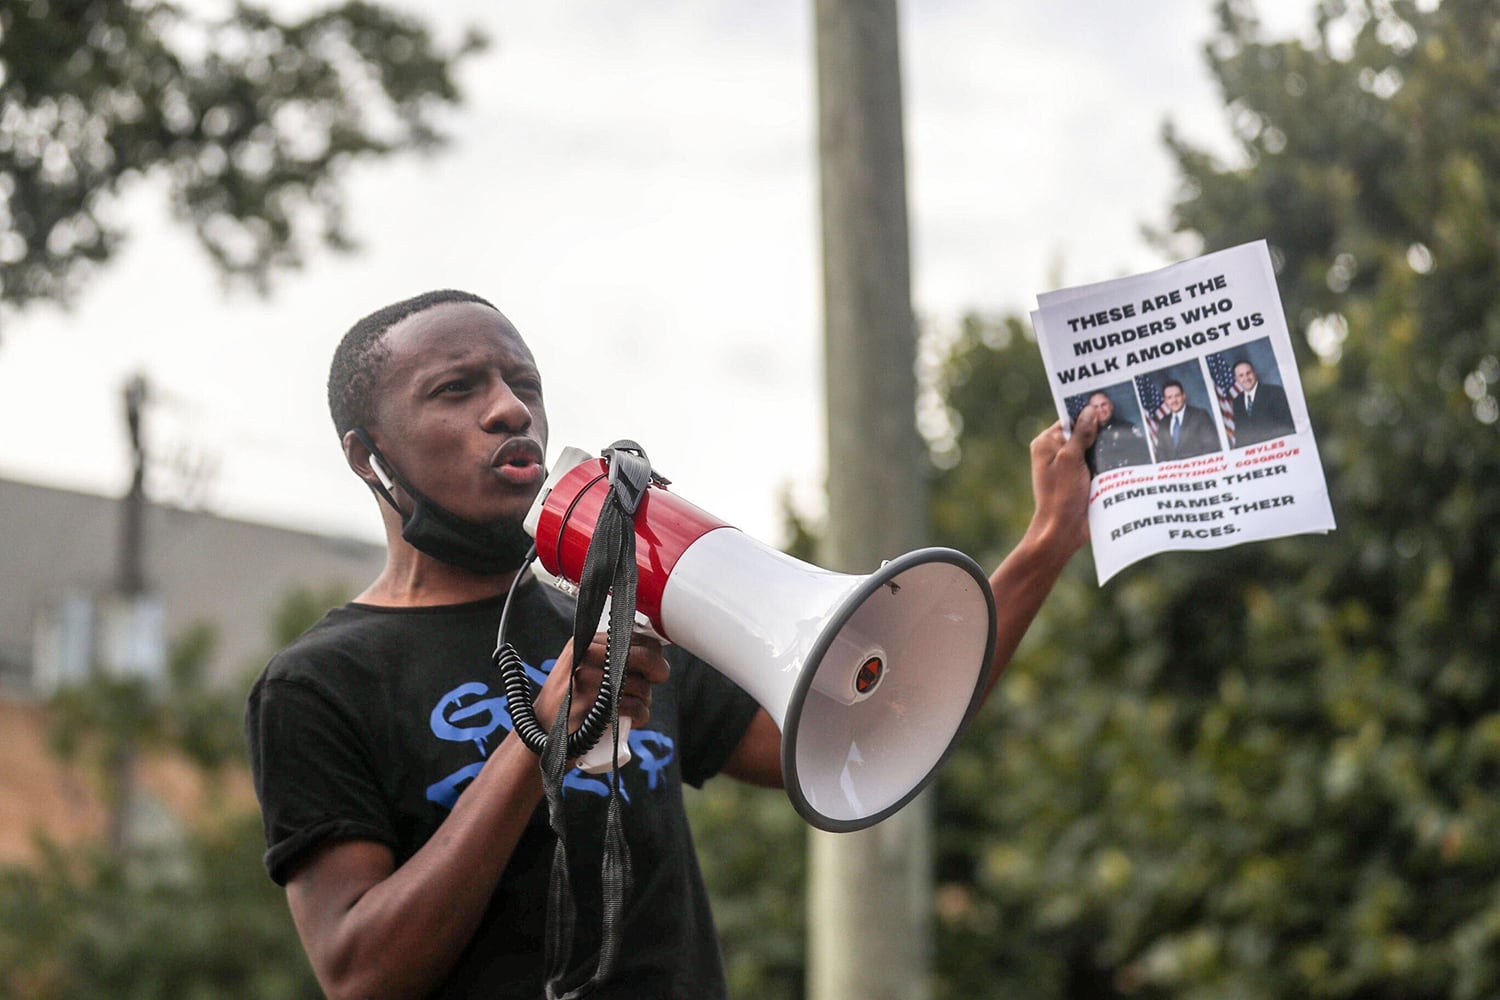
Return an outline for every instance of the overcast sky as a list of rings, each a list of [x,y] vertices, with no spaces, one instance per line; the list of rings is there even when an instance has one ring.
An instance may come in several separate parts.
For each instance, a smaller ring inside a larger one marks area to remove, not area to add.
[[[550,457],[570,443],[594,451],[623,436],[639,441],[682,496],[767,542],[781,543],[781,496],[790,489],[803,509],[818,513],[825,460],[811,3],[806,0],[509,0],[409,1],[450,41],[473,23],[493,41],[461,74],[469,103],[449,122],[453,143],[436,156],[364,165],[348,173],[349,210],[361,253],[318,257],[303,271],[281,277],[270,299],[225,292],[186,234],[168,226],[162,190],[137,189],[118,210],[134,227],[128,250],[90,284],[71,313],[41,307],[9,318],[0,334],[0,476],[118,496],[129,476],[120,387],[132,372],[143,371],[156,394],[148,414],[154,498],[249,520],[376,539],[380,524],[370,495],[345,467],[323,401],[328,358],[351,322],[387,302],[436,287],[463,287],[493,300],[528,338],[543,371],[552,430]],[[902,27],[914,303],[924,328],[952,329],[966,312],[1028,312],[1038,291],[1160,267],[1139,228],[1164,221],[1174,181],[1159,135],[1169,117],[1189,136],[1222,149],[1225,121],[1200,53],[1211,23],[1212,0],[997,2],[993,0],[905,0]],[[1308,25],[1313,0],[1261,0],[1262,19],[1279,36]],[[280,0],[280,11],[313,9],[301,0]]]

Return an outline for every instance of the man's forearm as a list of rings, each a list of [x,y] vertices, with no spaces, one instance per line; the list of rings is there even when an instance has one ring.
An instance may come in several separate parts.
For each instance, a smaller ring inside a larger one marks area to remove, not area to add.
[[[504,739],[429,841],[403,865],[361,887],[358,876],[319,864],[306,877],[299,875],[287,890],[305,946],[321,984],[330,997],[414,997],[428,994],[444,979],[475,932],[493,892],[542,796],[537,758],[513,734]],[[319,892],[319,883],[338,887]]]
[[[996,644],[990,683],[991,691],[1006,669],[1029,628],[1077,547],[1072,541],[1033,523],[1028,532],[989,578],[996,604],[997,620]]]

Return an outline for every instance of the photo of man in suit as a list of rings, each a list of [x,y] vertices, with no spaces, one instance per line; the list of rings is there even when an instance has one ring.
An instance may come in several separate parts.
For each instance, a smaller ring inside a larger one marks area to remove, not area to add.
[[[1232,411],[1235,422],[1235,447],[1242,447],[1292,433],[1295,429],[1284,389],[1278,385],[1260,381],[1254,365],[1247,359],[1236,360],[1233,369],[1234,381],[1240,393],[1232,401]]]
[[[1213,420],[1207,411],[1189,404],[1181,381],[1170,379],[1162,385],[1162,400],[1168,414],[1159,424],[1157,436],[1157,462],[1163,462],[1184,459],[1219,450],[1221,446]]]

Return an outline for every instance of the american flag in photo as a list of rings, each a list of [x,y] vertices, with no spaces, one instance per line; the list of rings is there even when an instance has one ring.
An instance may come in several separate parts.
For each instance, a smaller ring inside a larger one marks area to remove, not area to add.
[[[1208,356],[1208,366],[1215,388],[1224,427],[1232,447],[1235,440],[1235,422],[1233,414],[1233,400],[1241,394],[1234,381],[1233,366],[1222,353]]]
[[[1137,392],[1141,402],[1149,439],[1154,454],[1157,447],[1159,422],[1166,418],[1167,412],[1161,392],[1155,380],[1151,376],[1141,375],[1134,378]]]

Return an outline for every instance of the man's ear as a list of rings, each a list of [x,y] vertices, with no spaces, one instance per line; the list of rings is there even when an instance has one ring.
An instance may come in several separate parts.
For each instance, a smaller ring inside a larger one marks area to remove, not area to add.
[[[387,470],[382,468],[366,443],[356,431],[352,430],[343,435],[342,444],[346,460],[352,471],[374,489],[383,486],[388,492],[394,488]]]

